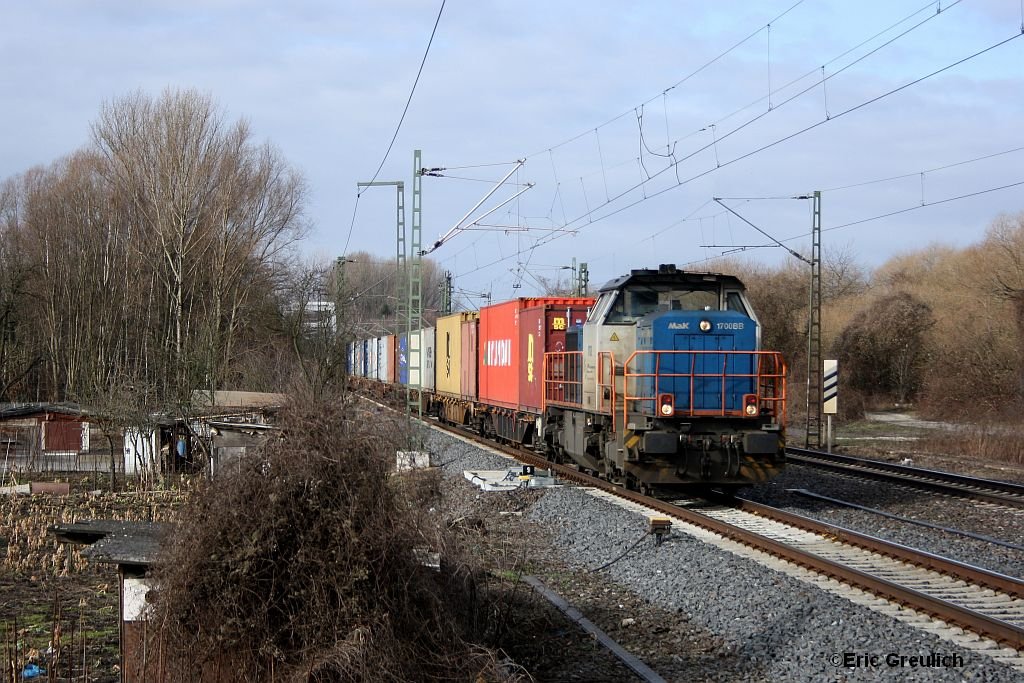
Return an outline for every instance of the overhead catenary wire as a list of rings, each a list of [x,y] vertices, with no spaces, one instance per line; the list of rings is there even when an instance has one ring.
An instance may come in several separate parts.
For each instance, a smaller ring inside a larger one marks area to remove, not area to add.
[[[667,166],[616,195],[602,205],[570,220],[565,217],[565,208],[553,155],[553,148],[547,149],[556,181],[556,188],[552,203],[552,214],[556,200],[560,203],[563,215],[562,228],[568,228],[586,219],[588,225],[595,223],[630,209],[644,202],[705,176],[718,169],[759,153],[853,111],[857,110],[954,67],[1000,46],[1016,38],[1018,34],[949,65],[862,103],[731,160],[722,163],[717,156],[717,143],[767,115],[770,112],[763,112],[721,137],[714,136],[714,124],[711,124],[713,142],[680,159],[675,159]],[[685,180],[678,177],[679,164],[710,147],[714,147],[716,154],[716,166]],[[920,21],[826,77],[827,81],[936,17],[947,12],[964,0],[957,0]],[[646,184],[670,169],[676,170],[677,183],[651,193],[646,192]],[[638,189],[644,190],[642,197],[595,218],[592,213],[628,195]],[[902,24],[922,11],[920,9],[831,60],[827,64],[831,63]],[[774,112],[815,88],[819,83],[815,83],[773,107]],[[538,239],[533,248],[541,246],[559,238],[562,234],[552,234]],[[495,265],[510,257],[503,257],[495,261],[479,267],[465,274],[471,274],[491,265]],[[926,7],[934,6],[930,2]]]
[[[605,206],[644,187],[644,198],[625,207],[630,208],[638,203],[659,195],[674,187],[667,188],[648,196],[644,185],[671,169],[678,169],[678,165],[711,148],[715,149],[716,163],[715,167],[686,180],[679,179],[677,174],[677,186],[689,183],[713,171],[751,156],[813,129],[821,125],[909,87],[998,47],[1020,36],[1016,33],[1008,39],[920,78],[846,110],[734,159],[723,163],[718,159],[717,146],[720,142],[816,88],[819,83],[815,83],[777,104],[770,110],[761,113],[721,136],[716,135],[715,124],[710,124],[713,141],[678,159],[673,158],[672,163],[651,175],[646,179],[624,190],[607,202]],[[938,16],[937,14],[928,17],[826,77],[830,80],[847,69],[874,54],[879,50]],[[590,223],[603,219],[604,216],[595,219],[590,215],[592,211],[581,215],[566,224],[567,226],[586,219]],[[955,0],[955,2],[938,11],[944,13],[964,0]]]
[[[717,159],[717,146],[719,142],[751,125],[782,105],[786,104],[814,89],[824,81],[817,81],[807,88],[786,99],[780,104],[772,105],[771,100],[771,94],[781,92],[790,86],[795,84],[818,72],[819,68],[817,67],[774,90],[770,88],[768,94],[760,97],[716,121],[686,135],[676,140],[676,144],[699,133],[710,130],[712,134],[712,144],[703,146],[679,161],[684,161],[709,148],[714,147]],[[955,0],[944,8],[940,8],[934,13],[929,15],[922,20],[839,69],[826,77],[823,71],[823,80],[831,79],[890,44],[929,22],[962,2],[964,0]],[[759,103],[766,99],[770,100],[768,109],[720,137],[715,136],[716,126]],[[826,62],[825,66],[830,65],[849,54],[906,22],[924,11],[934,6],[934,2],[929,2],[924,6],[892,24]],[[552,165],[554,166],[553,150],[559,146],[545,150],[551,155]],[[624,114],[600,126],[602,127],[621,118]],[[582,134],[568,141],[580,138]],[[748,39],[758,33],[754,32]],[[717,58],[708,63],[712,64]],[[649,103],[653,98],[644,104]]]
[[[930,168],[908,173],[827,188],[820,190],[824,192],[834,192],[903,179],[924,175],[1002,156],[1014,153],[1024,151],[1024,145],[1014,148]]]
[[[761,33],[769,25],[780,20],[806,0],[799,0],[765,24],[759,27],[748,35],[669,86],[647,100],[615,116],[592,129],[588,129],[561,142],[531,154],[527,158],[557,149],[578,140],[591,132],[610,125],[634,112],[638,107],[652,103],[665,94],[674,90],[719,61]]]
[[[863,218],[822,229],[822,232],[829,232],[867,223],[935,206],[971,198],[1016,187],[1024,186],[1024,180],[1018,181],[928,202]],[[718,259],[735,253],[753,249],[772,248],[779,246],[774,242],[765,244],[737,246],[719,255],[688,262],[684,266],[692,265]],[[804,232],[800,234],[777,240],[784,243],[791,242],[808,237],[811,232]]]
[[[403,124],[421,76],[445,6],[446,0],[442,0],[426,47],[413,84],[391,140],[370,182],[372,184],[377,178],[391,152]],[[342,256],[347,254],[356,219],[361,193],[357,191],[356,201],[353,208],[353,213],[344,248],[342,252]]]
[[[827,122],[861,109],[1002,46],[1017,38],[1020,34],[1015,35],[977,51],[963,58],[869,99],[836,114],[827,111],[824,119],[790,134],[786,135],[734,158],[717,162],[715,167],[688,178],[679,178],[676,184],[653,192],[646,192],[646,186],[649,181],[645,180],[610,198],[604,205],[590,208],[586,213],[569,220],[563,219],[562,228],[568,228],[585,220],[589,224],[603,220],[706,175],[720,167],[729,165],[750,157],[816,128]],[[800,92],[781,103],[774,105],[773,110],[777,110],[784,104],[832,78],[913,30],[941,13],[943,14],[963,0],[957,1],[938,10],[935,15],[917,23],[869,52],[830,74],[824,74],[808,89]],[[601,209],[641,188],[645,188],[644,197],[601,213]],[[537,239],[533,248],[539,248],[562,236],[558,233],[553,233]],[[669,169],[676,169],[678,179],[678,168],[682,158],[653,173],[650,180],[653,180]],[[495,261],[480,265],[475,269],[463,274],[468,275],[510,258],[504,257]],[[593,129],[598,144],[602,162],[602,174],[604,174],[604,152],[600,148],[600,133],[598,129]],[[873,38],[861,43],[863,45],[908,20],[904,19],[887,29],[875,34]],[[562,184],[558,183],[555,195],[552,200],[552,207],[563,198],[559,195]],[[856,47],[848,50],[828,63],[832,63],[856,49]],[[714,136],[715,140],[703,147],[701,151],[714,145],[720,137]],[[553,172],[557,173],[551,153],[553,147],[546,150],[552,160]],[[918,10],[907,18],[918,15],[922,10]],[[923,206],[932,205],[936,202],[925,202]],[[1002,188],[993,188],[986,191],[995,191]],[[816,67],[814,72],[818,72],[820,67]],[[933,2],[927,6],[934,7]],[[956,198],[952,198],[944,201],[951,201]]]
[[[718,126],[741,113],[770,98],[770,94],[779,93],[815,74],[821,72],[822,78],[795,96],[799,97],[816,88],[819,84],[825,87],[825,82],[900,38],[922,26],[957,5],[964,0],[956,0],[944,8],[940,8],[930,14],[924,19],[837,71],[826,77],[824,69],[857,50],[905,23],[922,13],[935,8],[935,3],[930,1],[921,7],[825,62],[821,67],[816,67],[776,88],[767,95],[763,95],[736,109],[712,123],[672,141],[671,144],[675,145],[691,137],[710,131],[712,138],[711,144],[700,148],[686,158],[677,161],[684,161],[695,155],[712,147],[718,164],[718,143],[723,139],[716,136]],[[733,130],[730,135],[754,123],[780,105],[775,105]],[[612,168],[635,162],[638,158],[633,158],[612,164]],[[605,174],[605,160],[602,153],[600,158],[601,166],[600,173]],[[607,204],[618,198],[608,197],[607,186],[607,179],[605,178]],[[595,128],[593,132],[598,136],[598,144],[600,144],[599,129]],[[621,118],[624,114],[602,125],[602,127]],[[570,142],[583,136],[581,134],[566,142]],[[671,167],[676,169],[678,179],[678,163]],[[831,118],[826,105],[826,118]],[[561,145],[557,145],[546,151],[550,152]],[[795,98],[791,97],[782,103],[784,104]],[[632,191],[635,187],[627,190],[626,194]],[[757,33],[755,31],[748,39]],[[596,172],[582,177],[596,174]]]
[[[653,193],[647,194],[631,203],[596,217],[583,213],[567,223],[562,227],[569,227],[587,218],[588,225],[605,219],[650,199],[692,182],[717,170],[753,156],[835,120],[875,103],[935,76],[1007,44],[1021,37],[1021,32],[975,52],[970,55],[915,79],[855,105],[826,119],[820,120],[803,128],[765,144],[715,166]],[[621,193],[616,198],[620,198],[634,191],[648,181],[644,181]],[[672,164],[652,175],[651,181],[676,165]],[[776,110],[783,105],[776,105]]]

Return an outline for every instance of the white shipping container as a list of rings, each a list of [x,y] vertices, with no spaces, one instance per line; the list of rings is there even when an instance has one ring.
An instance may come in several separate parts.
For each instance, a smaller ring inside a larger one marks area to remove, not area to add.
[[[391,375],[390,368],[390,356],[388,343],[389,337],[383,336],[376,339],[377,351],[377,362],[376,379],[387,384]]]
[[[380,338],[370,339],[367,345],[367,353],[369,357],[367,360],[367,379],[376,380],[380,380]]]
[[[436,340],[436,329],[432,327],[423,329],[421,332],[422,339],[420,345],[421,376],[423,389],[432,391],[435,387],[435,362]]]

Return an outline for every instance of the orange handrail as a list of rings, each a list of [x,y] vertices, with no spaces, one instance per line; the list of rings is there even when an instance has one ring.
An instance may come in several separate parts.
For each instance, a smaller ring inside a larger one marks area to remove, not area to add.
[[[742,406],[738,409],[727,409],[726,404],[727,380],[753,379],[760,412],[764,408],[781,423],[785,424],[786,408],[786,367],[780,353],[768,351],[663,351],[647,350],[633,352],[624,365],[623,425],[628,421],[629,405],[650,402],[653,410],[657,397],[657,388],[659,380],[667,378],[684,378],[689,380],[689,405],[683,409],[675,407],[674,416],[696,417],[701,416],[744,417]],[[694,409],[696,380],[719,380],[722,397],[721,405],[716,409]],[[662,355],[690,354],[689,372],[661,372]],[[729,358],[738,356],[756,358],[756,372],[744,373],[727,371]],[[696,372],[697,359],[701,356],[723,356],[720,372]],[[641,372],[634,369],[634,363],[640,358],[648,358],[653,354],[653,372]],[[640,379],[650,378],[656,391],[650,396],[632,392],[639,392]]]
[[[542,411],[550,404],[571,407],[582,407],[583,401],[583,391],[582,370],[583,352],[550,352],[544,354],[543,368]]]
[[[612,416],[612,433],[616,433],[615,406],[616,408],[615,365],[614,354],[609,351],[598,352],[597,390],[598,394],[597,404],[599,412]],[[608,369],[608,377],[605,376],[606,361]],[[605,394],[607,390],[607,399]]]

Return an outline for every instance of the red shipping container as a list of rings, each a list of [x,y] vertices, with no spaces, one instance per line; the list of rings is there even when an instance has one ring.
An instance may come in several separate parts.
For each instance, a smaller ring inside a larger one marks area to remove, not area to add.
[[[574,310],[573,318],[585,316],[586,309],[593,303],[593,299],[546,297],[542,298],[522,298],[486,307],[480,309],[479,330],[478,373],[479,401],[496,406],[539,412],[543,354],[547,347],[547,332],[555,317],[561,317],[564,322],[567,310]],[[565,333],[562,329],[560,339],[564,347]],[[528,309],[535,309],[526,318],[522,317]],[[523,324],[531,325],[526,333],[522,328]],[[559,337],[554,336],[551,346],[556,345]]]
[[[478,394],[478,339],[479,317],[475,317],[471,319],[462,321],[461,326],[460,375],[460,386],[462,398],[476,401]]]
[[[575,299],[573,304],[551,304],[523,309],[520,314],[520,341],[522,353],[519,369],[519,410],[539,413],[541,406],[544,353],[566,351],[566,335],[569,330],[582,327],[587,318],[587,311],[594,301],[583,299]]]

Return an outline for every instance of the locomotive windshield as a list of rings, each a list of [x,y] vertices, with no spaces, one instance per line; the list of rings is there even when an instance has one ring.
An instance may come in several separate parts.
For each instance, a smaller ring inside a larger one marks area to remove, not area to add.
[[[693,311],[702,310],[715,311],[722,310],[722,296],[718,284],[705,287],[695,287],[684,289],[670,285],[653,285],[633,286],[617,291],[604,322],[608,324],[625,324],[634,323],[644,316],[653,312],[669,310],[682,310]],[[747,310],[740,292],[730,290],[725,297],[725,309],[747,314]]]

